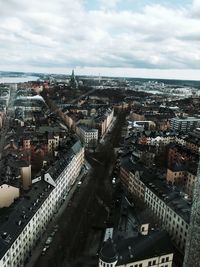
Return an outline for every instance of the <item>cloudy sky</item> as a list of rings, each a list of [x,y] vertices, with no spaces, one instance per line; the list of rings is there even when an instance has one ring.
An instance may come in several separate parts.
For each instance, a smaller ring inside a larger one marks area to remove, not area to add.
[[[71,0],[0,0],[0,70],[29,71],[57,73],[69,73],[73,67],[77,74],[95,74],[140,77],[152,77],[196,79],[200,80],[200,0]]]

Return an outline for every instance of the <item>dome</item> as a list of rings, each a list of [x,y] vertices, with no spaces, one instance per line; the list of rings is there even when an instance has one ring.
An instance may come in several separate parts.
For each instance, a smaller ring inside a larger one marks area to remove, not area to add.
[[[117,261],[117,254],[113,241],[109,238],[105,243],[102,248],[100,252],[100,259],[104,262],[108,263],[112,263],[116,261]]]

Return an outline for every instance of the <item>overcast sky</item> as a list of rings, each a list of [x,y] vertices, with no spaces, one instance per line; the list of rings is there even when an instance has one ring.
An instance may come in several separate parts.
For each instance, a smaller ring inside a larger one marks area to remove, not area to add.
[[[94,74],[141,77],[150,77],[196,79],[200,80],[200,0],[80,0],[0,0],[0,70],[27,71],[58,73],[69,73],[73,67],[76,74]]]

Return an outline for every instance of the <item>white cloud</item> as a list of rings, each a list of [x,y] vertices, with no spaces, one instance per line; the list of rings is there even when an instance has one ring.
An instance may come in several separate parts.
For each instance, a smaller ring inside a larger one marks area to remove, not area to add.
[[[111,9],[115,8],[120,1],[121,0],[99,0],[100,7],[104,9]]]
[[[101,0],[100,8],[96,10],[87,10],[84,6],[84,0],[42,0],[29,1],[25,0],[0,0],[0,69],[14,69],[19,70],[19,65],[22,70],[41,69],[53,71],[59,69],[64,71],[65,68],[78,67],[112,68],[171,69],[200,69],[200,17],[192,15],[200,5],[200,1],[194,1],[190,8],[175,9],[161,5],[148,5],[144,7],[143,11],[125,10],[121,11],[116,8],[119,0],[107,1]]]
[[[200,1],[198,0],[193,0],[192,7],[192,11],[196,11],[195,12],[200,10]]]

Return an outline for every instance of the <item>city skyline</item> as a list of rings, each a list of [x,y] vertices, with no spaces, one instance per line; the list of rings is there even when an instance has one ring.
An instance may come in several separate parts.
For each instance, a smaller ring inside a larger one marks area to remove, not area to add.
[[[200,0],[188,1],[189,0],[166,1],[129,0],[123,1],[118,0],[106,1],[76,0],[72,2],[67,0],[51,1],[30,1],[5,1],[0,0],[1,8],[0,14],[1,18],[0,33],[0,53],[1,57],[0,70],[4,71],[23,71],[57,73],[70,73],[73,67],[78,75],[99,75],[129,77],[163,78],[199,80],[200,74],[199,64],[200,56],[199,42],[200,30],[200,21],[198,17],[198,11],[200,11]]]

